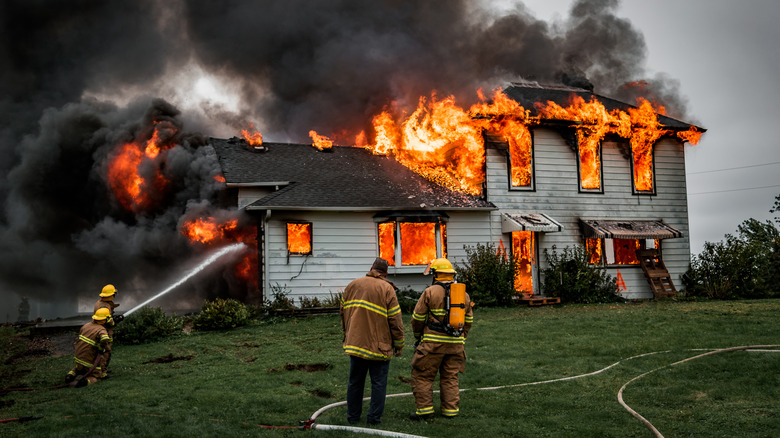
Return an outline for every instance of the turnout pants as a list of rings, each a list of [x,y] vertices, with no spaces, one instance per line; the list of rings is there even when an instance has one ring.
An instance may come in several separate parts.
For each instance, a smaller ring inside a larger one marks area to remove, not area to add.
[[[459,411],[459,387],[458,374],[465,371],[465,354],[462,350],[456,353],[435,353],[431,351],[434,347],[429,343],[422,343],[415,352],[412,362],[412,383],[417,415],[428,415],[434,413],[433,404],[433,385],[437,372],[440,376],[440,398],[442,415],[450,417],[458,415]]]

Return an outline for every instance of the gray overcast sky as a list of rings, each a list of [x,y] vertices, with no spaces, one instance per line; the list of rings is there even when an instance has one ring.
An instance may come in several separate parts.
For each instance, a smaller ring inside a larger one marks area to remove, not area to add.
[[[643,33],[648,50],[646,68],[650,74],[665,73],[680,81],[680,91],[688,101],[689,121],[709,129],[697,146],[686,146],[686,154],[692,253],[699,253],[705,241],[721,241],[726,233],[734,233],[741,222],[751,217],[761,220],[774,218],[769,211],[780,191],[780,151],[776,134],[780,109],[780,87],[778,75],[780,68],[780,2],[775,0],[655,0],[651,1],[629,0],[621,3],[619,13]],[[552,20],[567,16],[572,0],[527,0],[522,2],[541,19]]]

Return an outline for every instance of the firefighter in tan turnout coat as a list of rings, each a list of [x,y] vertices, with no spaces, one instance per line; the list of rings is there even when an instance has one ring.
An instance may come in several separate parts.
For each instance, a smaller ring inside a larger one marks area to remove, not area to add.
[[[433,397],[433,386],[437,371],[440,375],[440,392],[441,414],[446,417],[453,417],[459,414],[459,373],[465,372],[465,340],[473,322],[472,304],[468,295],[464,293],[461,311],[466,311],[461,330],[451,330],[446,327],[448,318],[446,302],[447,290],[454,282],[455,271],[448,259],[440,258],[431,263],[429,268],[434,273],[434,284],[424,291],[418,301],[412,315],[412,328],[417,347],[412,360],[412,384],[416,407],[416,411],[409,416],[413,420],[428,419],[434,416]]]
[[[343,348],[345,353],[350,356],[350,370],[347,397],[347,421],[352,424],[358,422],[361,416],[363,395],[366,375],[370,373],[371,385],[371,398],[367,419],[369,425],[379,424],[384,409],[389,361],[392,357],[401,355],[404,344],[403,323],[394,285],[387,280],[388,261],[377,257],[366,276],[354,280],[344,289],[342,305],[340,311],[344,337]]]
[[[66,383],[77,382],[76,386],[82,386],[95,383],[104,377],[102,366],[102,355],[111,353],[111,340],[105,325],[110,322],[111,318],[107,309],[102,308],[97,310],[92,317],[92,321],[82,326],[75,347],[75,353],[74,357],[75,367],[68,372],[65,379]]]
[[[113,301],[118,291],[111,283],[104,286],[99,295],[99,299],[95,304],[93,310],[96,314],[99,309],[104,308],[109,311],[110,319],[105,325],[107,331],[110,338],[114,338],[114,326],[123,319],[123,315],[115,315],[115,308],[120,306],[120,304]],[[102,377],[107,377],[108,371],[108,367],[111,358],[110,352],[103,355],[101,365]]]

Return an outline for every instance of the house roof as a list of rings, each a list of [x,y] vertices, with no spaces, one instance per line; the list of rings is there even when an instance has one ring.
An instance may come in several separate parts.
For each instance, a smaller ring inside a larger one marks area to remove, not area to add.
[[[321,151],[310,145],[274,143],[263,143],[265,151],[253,150],[243,139],[234,138],[228,140],[212,138],[210,142],[214,148],[228,186],[279,186],[278,190],[247,206],[247,210],[285,209],[326,210],[457,210],[461,209],[494,210],[495,206],[481,197],[456,192],[431,182],[389,157],[378,156],[363,148],[342,146],[333,146],[329,151]]]
[[[607,97],[596,94],[588,90],[560,85],[541,85],[536,82],[526,81],[521,83],[513,83],[508,87],[504,88],[503,92],[509,97],[519,103],[533,115],[537,115],[535,103],[544,103],[551,101],[564,107],[568,105],[572,95],[578,95],[588,102],[594,97],[603,104],[608,111],[619,110],[626,111],[630,108],[637,108],[635,106]],[[658,115],[658,120],[661,124],[670,129],[687,130],[694,125],[663,115]],[[696,126],[697,130],[705,133],[706,129]]]

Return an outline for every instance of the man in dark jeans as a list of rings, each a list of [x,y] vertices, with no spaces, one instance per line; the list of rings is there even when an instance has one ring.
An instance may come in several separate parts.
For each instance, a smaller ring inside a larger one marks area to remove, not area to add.
[[[397,356],[401,354],[404,344],[403,324],[394,285],[387,280],[388,261],[377,257],[366,276],[353,280],[344,290],[340,312],[344,337],[343,348],[346,354],[350,356],[350,373],[347,394],[347,419],[350,424],[355,424],[360,420],[366,375],[369,374],[371,379],[371,398],[367,421],[369,425],[379,424],[384,410],[389,362],[393,355]]]

